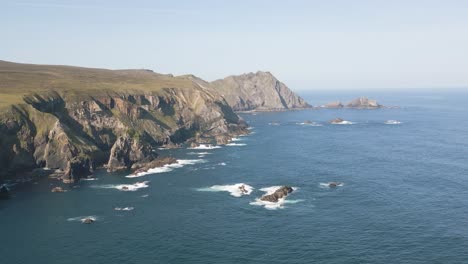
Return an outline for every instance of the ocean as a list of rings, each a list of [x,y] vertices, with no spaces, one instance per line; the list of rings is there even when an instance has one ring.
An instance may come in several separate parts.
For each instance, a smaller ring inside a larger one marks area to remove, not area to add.
[[[0,201],[0,263],[9,263],[223,263],[468,263],[468,91],[447,90],[309,92],[300,94],[314,106],[337,100],[347,101],[362,95],[377,99],[382,104],[400,108],[371,110],[331,109],[245,114],[241,114],[252,128],[252,133],[220,148],[160,150],[161,155],[176,157],[181,162],[135,178],[128,178],[128,172],[110,173],[97,171],[94,179],[67,186],[55,180],[43,179],[16,187],[12,200]],[[295,190],[279,205],[261,203],[257,200],[274,186],[291,185]],[[349,124],[333,125],[326,121],[338,117],[348,120]],[[97,222],[88,225],[80,223],[84,217],[93,217]],[[245,196],[238,192],[238,186],[243,184],[251,194]],[[50,193],[54,186],[65,186],[65,193]],[[342,182],[341,186],[329,189],[327,182]],[[400,124],[386,124],[386,120],[398,120]],[[304,124],[307,119],[315,123]]]

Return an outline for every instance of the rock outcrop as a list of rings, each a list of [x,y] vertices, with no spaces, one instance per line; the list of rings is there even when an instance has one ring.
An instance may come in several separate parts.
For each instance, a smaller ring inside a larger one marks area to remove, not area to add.
[[[142,70],[111,70],[58,66],[19,64],[0,61],[0,180],[13,177],[18,173],[38,168],[49,168],[60,173],[63,182],[75,182],[78,178],[91,174],[97,167],[107,167],[109,171],[131,168],[133,164],[150,162],[157,157],[156,148],[177,145],[189,142],[211,143],[224,142],[238,135],[248,133],[247,125],[232,109],[221,95],[212,89],[205,89],[195,82],[184,78],[158,74]],[[14,98],[7,102],[2,98]]]
[[[384,107],[382,105],[378,104],[376,100],[372,100],[365,97],[361,97],[353,100],[346,105],[347,108],[367,109],[371,109]]]
[[[235,76],[230,76],[223,79],[217,80],[210,83],[203,83],[206,87],[219,92],[226,100],[233,110],[238,111],[249,111],[253,110],[260,111],[269,111],[295,109],[311,108],[311,106],[300,97],[295,94],[283,83],[278,80],[269,72],[259,71],[255,73],[251,73]]]
[[[283,186],[275,191],[274,193],[267,195],[262,196],[260,199],[260,200],[264,201],[273,202],[275,203],[279,201],[279,199],[281,199],[285,197],[290,193],[293,192],[293,188],[289,186]]]
[[[339,101],[331,102],[321,107],[330,108],[343,108],[364,109],[372,109],[383,108],[384,106],[379,104],[376,100],[369,99],[365,97],[359,97],[344,105]]]

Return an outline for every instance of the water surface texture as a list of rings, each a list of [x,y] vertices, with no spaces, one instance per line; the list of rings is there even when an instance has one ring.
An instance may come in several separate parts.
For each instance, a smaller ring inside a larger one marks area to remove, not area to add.
[[[388,93],[365,93],[386,105],[401,105],[400,109],[358,110],[313,110],[242,115],[253,128],[251,135],[239,138],[233,145],[215,149],[192,149],[162,150],[161,155],[170,155],[182,160],[179,166],[168,167],[137,178],[127,178],[128,173],[107,174],[104,170],[96,173],[97,180],[79,182],[64,193],[51,193],[50,189],[60,183],[45,179],[16,188],[13,199],[0,202],[0,227],[2,238],[0,254],[3,263],[291,263],[468,263],[468,119],[467,92],[416,91]],[[281,185],[297,187],[282,206],[266,208],[254,201],[265,193],[259,189]],[[355,93],[341,94],[342,98],[330,93],[316,93],[303,96],[314,105],[338,99],[347,100],[359,95]],[[239,195],[232,185],[242,183],[253,188],[251,195]],[[326,122],[337,116],[354,123],[346,125],[331,125]],[[96,218],[95,224],[85,225],[79,221],[88,215]],[[332,181],[343,182],[343,186],[330,189],[323,184]],[[401,124],[384,124],[388,120],[399,120]],[[129,191],[122,191],[121,185],[130,185]],[[314,121],[314,125],[300,124],[306,120]]]

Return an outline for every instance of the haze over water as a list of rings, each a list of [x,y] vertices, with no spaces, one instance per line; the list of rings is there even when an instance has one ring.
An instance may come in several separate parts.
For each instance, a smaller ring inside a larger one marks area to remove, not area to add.
[[[302,95],[312,104],[316,105],[339,99],[346,101],[362,94],[377,99],[384,105],[400,105],[400,109],[358,110],[310,110],[272,113],[244,114],[244,118],[253,127],[252,134],[235,141],[236,145],[213,149],[180,149],[159,151],[163,155],[171,155],[181,160],[181,164],[137,178],[127,178],[128,173],[108,173],[102,170],[96,173],[97,180],[80,182],[64,193],[51,193],[50,189],[60,183],[54,180],[43,179],[17,188],[12,200],[0,202],[0,228],[3,240],[0,249],[3,263],[78,263],[82,261],[97,263],[403,263],[465,263],[468,258],[468,120],[467,91],[416,91],[409,92],[386,92],[372,91],[337,93],[316,92]],[[280,208],[268,208],[252,203],[264,193],[259,189],[287,184],[297,188]],[[243,183],[254,188],[250,195],[236,197],[221,189],[234,190],[231,185]],[[326,122],[336,116],[355,123],[348,125],[331,125]],[[320,184],[332,181],[344,182],[343,186],[331,189]],[[81,224],[80,219],[91,215],[98,220],[92,225]],[[386,125],[385,120],[399,120],[402,124]],[[132,187],[131,191],[118,190],[123,183]],[[302,125],[305,120],[314,121],[317,125]]]

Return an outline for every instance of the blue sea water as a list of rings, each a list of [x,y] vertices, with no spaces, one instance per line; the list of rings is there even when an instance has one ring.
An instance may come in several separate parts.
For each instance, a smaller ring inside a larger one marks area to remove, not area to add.
[[[184,160],[198,160],[170,171],[133,178],[126,178],[127,173],[109,174],[103,171],[96,172],[96,181],[84,181],[68,187],[66,193],[51,193],[49,189],[60,184],[56,181],[45,179],[16,188],[13,199],[0,202],[0,263],[294,263],[468,263],[468,106],[466,102],[468,92],[415,90],[411,92],[362,91],[363,95],[371,96],[386,105],[400,105],[398,109],[363,110],[331,109],[249,114],[242,115],[253,128],[252,134],[235,142],[243,145],[207,150],[162,150],[161,154]],[[280,208],[269,209],[251,203],[263,194],[260,188],[289,184],[297,188]],[[344,101],[360,95],[355,92],[316,92],[302,95],[312,104],[320,104],[339,99]],[[236,197],[209,187],[216,185],[231,185],[242,182],[255,188],[250,195]],[[132,184],[148,180],[147,187],[131,191],[117,190],[120,184]],[[356,123],[349,125],[331,125],[326,122],[336,116]],[[332,181],[344,182],[343,186],[331,189],[320,185]],[[80,219],[91,215],[98,220],[92,225],[81,224]],[[300,125],[304,120],[311,120],[323,126]],[[402,121],[399,125],[383,124],[390,119]],[[131,207],[135,209],[116,211],[116,207]],[[192,153],[209,152],[204,157]]]

